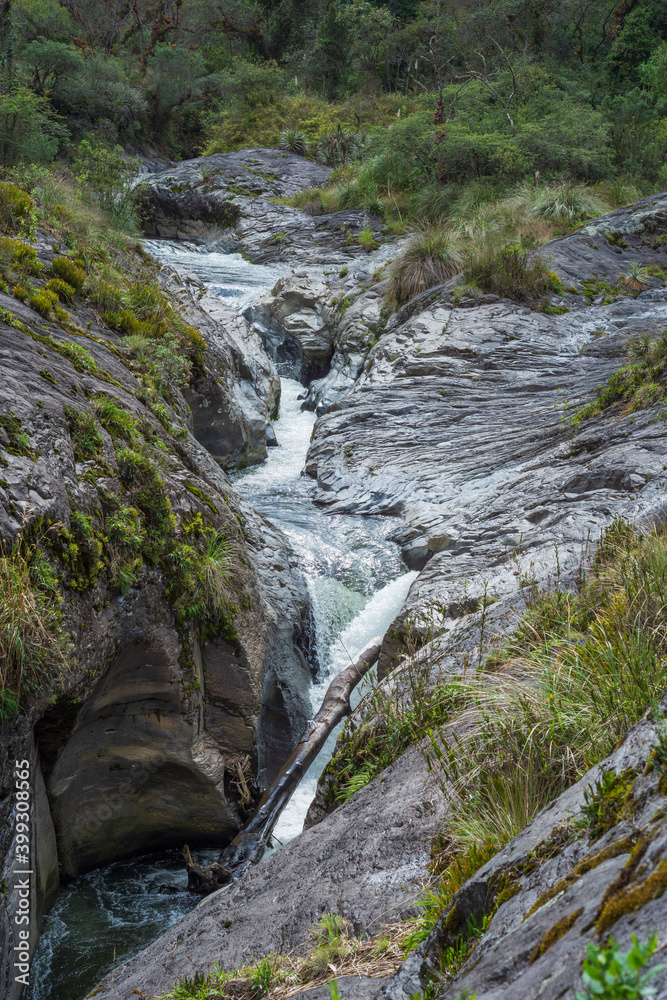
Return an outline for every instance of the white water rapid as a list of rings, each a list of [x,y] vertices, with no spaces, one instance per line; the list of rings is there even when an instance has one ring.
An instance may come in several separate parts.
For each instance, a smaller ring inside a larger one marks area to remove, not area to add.
[[[273,426],[280,446],[270,449],[267,462],[234,475],[234,488],[286,533],[295,550],[308,583],[312,603],[318,663],[317,674],[310,693],[315,712],[332,677],[376,634],[383,633],[401,608],[416,573],[404,573],[397,547],[386,540],[396,522],[390,519],[325,514],[312,504],[313,483],[302,474],[315,415],[301,410],[299,398],[304,388],[295,381],[283,378],[280,416]],[[194,906],[198,899],[185,892],[162,896],[155,890],[164,882],[186,885],[180,852],[174,850],[120,861],[82,876],[64,888],[44,922],[24,1000],[82,1000],[105,973],[148,944]],[[285,269],[250,265],[238,254],[207,253],[192,245],[150,241],[145,247],[157,257],[195,273],[213,291],[239,312],[275,283]],[[299,787],[276,826],[275,839],[284,844],[299,834],[320,773],[330,756],[337,736],[334,732]],[[218,851],[195,852],[205,862],[214,859]]]

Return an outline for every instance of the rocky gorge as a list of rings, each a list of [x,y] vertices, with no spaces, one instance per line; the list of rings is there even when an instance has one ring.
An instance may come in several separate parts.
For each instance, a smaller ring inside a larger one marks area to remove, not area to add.
[[[4,425],[1,535],[10,543],[26,529],[70,574],[64,610],[79,623],[73,639],[76,667],[54,699],[2,728],[12,757],[31,759],[36,782],[37,913],[50,904],[60,879],[150,846],[228,840],[245,818],[243,785],[266,784],[292,749],[310,712],[306,689],[312,666],[310,601],[295,551],[279,530],[238,495],[224,470],[260,462],[280,435],[278,372],[302,382],[302,407],[316,416],[305,465],[316,505],[327,515],[391,518],[391,536],[416,578],[384,641],[378,671],[381,686],[400,685],[406,641],[422,644],[439,679],[462,675],[514,632],[536,589],[579,585],[602,531],[620,518],[644,529],[664,523],[667,433],[661,400],[632,413],[572,418],[622,365],[630,338],[659,335],[667,326],[667,291],[657,274],[631,295],[616,283],[633,260],[658,270],[664,265],[667,196],[655,196],[597,219],[541,249],[560,286],[540,309],[489,294],[457,293],[458,278],[423,292],[393,313],[386,308],[386,270],[402,242],[382,239],[378,221],[364,212],[313,216],[284,203],[297,189],[325,183],[329,170],[277,150],[251,150],[188,161],[148,178],[141,195],[147,236],[190,241],[285,265],[286,274],[239,317],[178,265],[162,269],[163,287],[207,348],[188,385],[165,406],[148,397],[118,338],[83,301],[70,311],[67,331],[3,295],[3,412],[20,422]],[[662,739],[657,705],[606,758],[560,795],[462,884],[422,943],[381,975],[345,974],[338,981],[343,998],[428,995],[525,998],[575,995],[587,942],[597,926],[626,942],[631,930],[642,938],[663,928],[665,782],[654,762]],[[411,916],[431,862],[431,847],[451,813],[453,797],[413,746],[345,802],[325,774],[306,830],[231,886],[213,895],[100,983],[95,996],[160,996],[180,978],[205,974],[215,963],[227,970],[308,947],[312,928],[324,914],[337,914],[362,938]],[[145,558],[134,584],[120,596],[97,564],[107,551],[84,524],[101,532],[115,509],[106,496],[128,497],[151,531],[150,510],[128,468],[128,457],[102,423],[95,460],[77,458],[70,411],[93,408],[105,397],[116,399],[133,420],[130,445],[141,434],[159,471],[162,495],[179,527],[208,524],[232,543],[237,599],[232,631],[221,621],[201,634],[176,619],[164,567]],[[600,837],[588,835],[580,819],[605,773],[629,774],[624,802]],[[450,977],[439,975],[437,954],[455,946],[471,920],[484,929],[470,958]],[[381,244],[368,252],[356,237],[369,226]],[[48,267],[55,254],[45,238],[37,246],[38,259]],[[353,727],[373,713],[368,696],[355,712]],[[19,996],[5,967],[6,996]],[[7,826],[2,851],[12,857]],[[667,990],[664,970],[652,983]],[[322,986],[298,991],[324,997]]]

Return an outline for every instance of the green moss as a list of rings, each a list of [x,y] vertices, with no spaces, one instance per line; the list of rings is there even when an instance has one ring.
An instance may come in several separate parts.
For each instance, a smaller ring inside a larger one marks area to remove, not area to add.
[[[525,920],[555,897],[565,892],[580,878],[606,861],[632,851],[637,841],[634,837],[626,837],[609,845],[600,851],[588,856],[574,866],[570,873],[543,893],[526,913],[522,919]]]
[[[186,490],[199,499],[210,509],[213,514],[219,514],[218,510],[208,496],[198,487],[185,481],[184,486]]]
[[[644,880],[612,894],[605,902],[595,922],[595,928],[598,934],[603,934],[623,915],[635,912],[652,900],[661,897],[667,888],[667,860],[663,860],[652,873]]]
[[[0,415],[0,427],[3,428],[8,438],[8,442],[4,447],[6,452],[13,455],[27,457],[36,462],[39,455],[38,451],[32,449],[29,436],[22,429],[22,424],[20,419],[12,412],[8,414]],[[0,447],[4,446],[0,442]]]
[[[536,961],[570,930],[582,914],[584,908],[580,907],[579,909],[564,917],[550,928],[545,934],[540,942],[532,952],[529,959],[529,964],[533,964]]]

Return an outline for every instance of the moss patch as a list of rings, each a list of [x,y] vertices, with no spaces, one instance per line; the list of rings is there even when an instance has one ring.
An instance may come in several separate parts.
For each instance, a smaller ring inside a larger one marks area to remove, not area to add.
[[[583,907],[564,917],[550,928],[545,934],[540,942],[532,952],[529,959],[529,964],[533,964],[536,961],[544,954],[571,929],[583,912]]]

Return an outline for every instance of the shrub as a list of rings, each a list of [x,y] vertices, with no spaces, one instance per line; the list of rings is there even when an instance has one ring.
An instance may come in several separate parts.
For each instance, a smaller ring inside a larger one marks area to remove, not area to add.
[[[592,942],[588,942],[586,958],[583,963],[582,978],[585,990],[576,994],[577,1000],[592,1000],[598,998],[605,1000],[640,1000],[652,997],[656,991],[648,985],[649,981],[667,966],[663,965],[655,966],[643,975],[641,971],[656,951],[659,940],[655,934],[646,942],[640,945],[636,936],[631,934],[632,947],[626,952],[622,952],[615,938],[611,934],[606,946],[599,946]]]
[[[132,231],[136,228],[133,203],[129,195],[131,182],[138,171],[139,159],[128,157],[120,146],[110,147],[102,143],[92,143],[87,139],[80,142],[74,161],[74,172],[79,184],[80,195],[83,199],[92,197],[109,215]]]
[[[69,302],[73,301],[75,294],[75,289],[67,282],[59,278],[53,278],[48,281],[45,286],[45,290],[55,294],[59,300]]]
[[[77,410],[70,406],[65,406],[64,411],[76,461],[86,461],[99,455],[102,451],[104,442],[97,423],[93,415],[84,410]]]
[[[463,256],[459,238],[449,230],[428,226],[413,235],[402,254],[392,264],[390,270],[388,297],[395,305],[399,305],[432,286],[445,282],[461,270],[463,263]]]
[[[43,316],[48,318],[51,314],[54,306],[59,300],[58,295],[52,291],[45,288],[29,295],[29,305]]]
[[[8,166],[25,161],[29,163],[51,161],[57,153],[60,145],[67,137],[67,130],[53,111],[47,99],[34,93],[26,87],[20,86],[8,93],[0,94],[0,162]]]
[[[101,424],[110,435],[120,438],[129,443],[133,441],[137,425],[137,420],[113,398],[106,396],[98,396],[94,403],[95,412]]]
[[[482,249],[472,252],[464,268],[464,280],[484,292],[491,293],[520,302],[524,301],[535,303],[556,286],[557,278],[549,270],[543,258],[536,254],[531,261],[529,252],[516,245],[508,244],[498,247],[488,243]]]
[[[70,258],[63,256],[56,256],[52,262],[52,269],[57,278],[59,278],[78,292],[82,289],[86,279],[85,271],[76,264]]]
[[[0,185],[0,226],[4,231],[13,232],[28,232],[31,226],[33,212],[35,208],[33,198],[15,184],[3,181]]]

